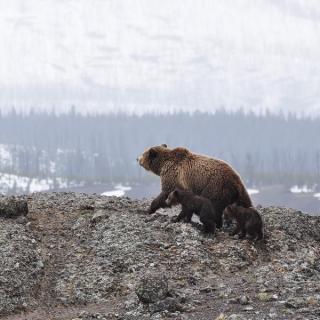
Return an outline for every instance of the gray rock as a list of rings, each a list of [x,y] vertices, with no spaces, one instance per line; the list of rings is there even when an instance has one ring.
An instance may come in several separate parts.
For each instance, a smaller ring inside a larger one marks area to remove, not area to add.
[[[249,304],[250,301],[248,297],[244,295],[245,296],[241,296],[239,299],[239,303],[242,305],[246,305]]]
[[[94,223],[101,221],[103,219],[109,218],[108,217],[108,213],[104,210],[103,210],[100,209],[95,212],[94,213],[91,218],[91,222]]]
[[[12,313],[26,312],[24,318],[30,318],[43,306],[49,306],[47,318],[54,318],[64,310],[85,310],[86,314],[62,314],[60,318],[66,320],[73,317],[92,319],[178,319],[214,319],[220,311],[224,312],[220,319],[280,319],[285,312],[284,319],[317,319],[320,307],[320,263],[319,252],[320,218],[301,214],[291,209],[275,207],[266,207],[259,209],[265,222],[265,241],[258,242],[233,240],[225,231],[218,231],[214,239],[207,237],[193,224],[170,222],[170,217],[178,214],[179,208],[166,208],[153,215],[145,215],[151,200],[135,201],[127,198],[103,197],[95,194],[65,193],[37,193],[28,198],[27,224],[19,218],[11,219],[0,217],[0,317]],[[26,201],[26,196],[14,198]]]
[[[16,219],[0,219],[0,307],[0,316],[6,314],[27,308],[34,308],[37,304],[34,293],[38,291],[43,273],[41,266],[41,258],[38,252],[38,247],[33,241],[32,234],[25,230],[24,226],[16,222]]]
[[[149,305],[149,312],[152,314],[157,312],[168,311],[172,313],[176,312],[177,311],[183,311],[184,309],[182,305],[178,302],[176,298],[170,297],[165,298],[165,299],[158,301],[155,303]]]
[[[28,214],[28,204],[26,200],[25,199],[21,199],[17,197],[11,196],[13,197],[0,197],[0,217],[13,218],[19,217],[20,216],[24,216]]]
[[[289,308],[293,308],[295,309],[304,307],[306,305],[306,301],[302,298],[298,297],[291,297],[285,302],[285,306]]]
[[[226,318],[228,319],[226,320],[245,320],[246,318],[246,320],[248,319],[240,314],[232,314]]]
[[[140,301],[144,303],[154,303],[167,297],[169,293],[168,284],[168,280],[166,276],[162,274],[158,275],[148,274],[141,279],[136,289],[136,293]]]

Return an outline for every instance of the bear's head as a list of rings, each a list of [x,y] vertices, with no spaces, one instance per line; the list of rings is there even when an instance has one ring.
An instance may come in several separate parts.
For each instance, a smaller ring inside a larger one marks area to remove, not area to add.
[[[167,198],[166,201],[165,201],[168,206],[173,206],[178,204],[179,202],[179,191],[180,190],[176,189],[170,193]]]
[[[162,144],[162,145],[149,148],[145,150],[143,154],[137,158],[137,160],[140,166],[141,166],[148,171],[150,171],[158,175],[160,175],[161,168],[163,164],[164,158],[165,160],[165,155],[169,153],[171,151],[168,149],[166,144]]]

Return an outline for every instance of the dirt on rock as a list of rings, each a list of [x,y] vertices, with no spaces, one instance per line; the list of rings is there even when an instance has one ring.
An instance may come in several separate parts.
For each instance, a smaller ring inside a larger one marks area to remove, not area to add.
[[[196,224],[172,223],[171,216],[178,213],[179,208],[166,209],[152,215],[145,214],[151,200],[135,201],[124,197],[120,198],[76,193],[37,193],[30,196],[15,197],[17,201],[27,201],[28,214],[18,212],[6,216],[0,216],[0,319],[61,320],[121,319],[125,320],[156,319],[316,319],[320,319],[320,217],[310,216],[292,209],[275,207],[267,207],[259,209],[265,223],[265,240],[256,242],[230,237],[227,232],[218,230],[214,237],[203,234]]]

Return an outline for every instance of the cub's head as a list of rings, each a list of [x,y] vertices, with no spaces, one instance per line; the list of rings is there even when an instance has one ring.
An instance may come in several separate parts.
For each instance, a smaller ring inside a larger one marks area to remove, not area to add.
[[[230,225],[234,219],[234,217],[236,210],[236,203],[229,205],[224,209],[223,214],[223,220],[226,225]]]
[[[179,198],[179,193],[178,189],[175,189],[175,190],[171,192],[168,196],[166,200],[166,204],[169,206],[173,206],[178,204],[179,203],[178,196]]]
[[[168,153],[169,149],[168,149],[166,144],[161,144],[163,145],[152,147],[144,151],[144,153],[137,158],[137,160],[140,166],[141,166],[148,171],[150,171],[158,175],[160,174],[161,168],[162,163],[165,157],[164,156]]]

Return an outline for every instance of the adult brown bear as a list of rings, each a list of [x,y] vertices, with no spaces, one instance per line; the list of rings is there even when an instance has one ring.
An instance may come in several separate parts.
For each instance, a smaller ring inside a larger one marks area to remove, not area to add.
[[[144,152],[137,160],[141,166],[147,170],[161,177],[161,193],[152,201],[149,213],[154,213],[157,209],[167,207],[166,200],[170,192],[177,188],[185,190],[189,190],[196,194],[207,198],[211,200],[217,215],[217,219],[216,224],[218,228],[222,226],[222,215],[223,211],[226,206],[235,202],[244,207],[252,207],[252,202],[240,177],[234,169],[224,161],[202,155],[194,154],[187,149],[180,147],[172,149],[168,148],[164,143],[163,145],[151,147]]]

